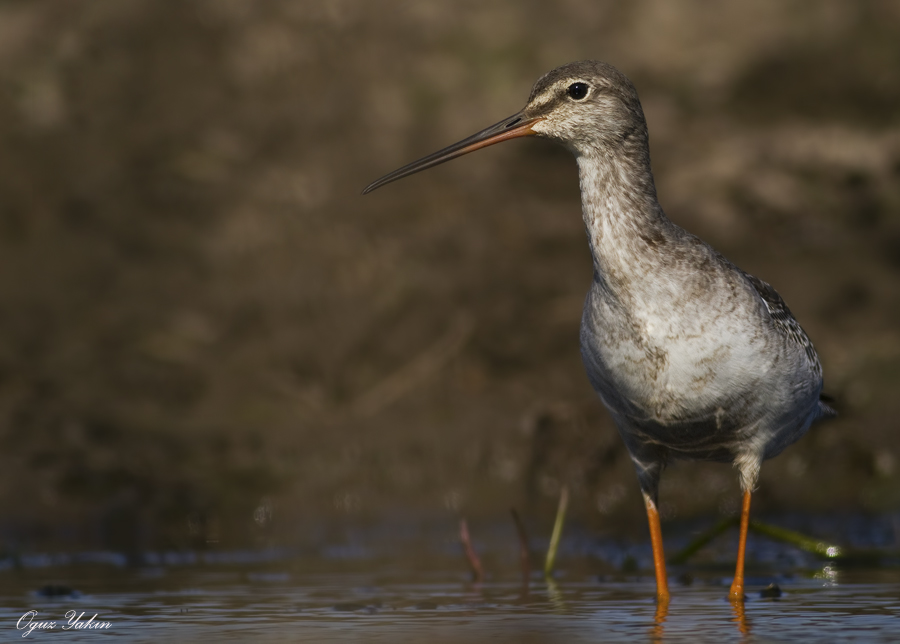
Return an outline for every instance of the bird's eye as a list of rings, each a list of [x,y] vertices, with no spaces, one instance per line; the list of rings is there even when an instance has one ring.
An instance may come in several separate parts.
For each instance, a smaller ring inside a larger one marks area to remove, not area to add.
[[[574,100],[583,100],[587,95],[589,88],[587,84],[582,82],[576,82],[567,87],[567,95]]]

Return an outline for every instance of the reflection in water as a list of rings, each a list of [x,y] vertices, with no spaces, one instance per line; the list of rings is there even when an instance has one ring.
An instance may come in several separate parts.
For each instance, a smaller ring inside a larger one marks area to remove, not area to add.
[[[546,576],[547,590],[548,598],[556,613],[563,614],[567,613],[568,611],[563,595],[556,581],[550,576]]]
[[[452,522],[418,542],[422,529],[404,542],[393,523],[383,543],[369,532],[347,532],[342,541],[332,535],[305,551],[282,549],[145,552],[133,557],[110,552],[0,555],[0,630],[33,609],[41,618],[59,619],[71,608],[111,623],[108,633],[134,641],[280,642],[285,641],[343,642],[372,641],[433,644],[519,642],[525,644],[599,642],[707,642],[876,640],[894,642],[900,619],[900,570],[891,558],[880,559],[868,569],[831,562],[826,566],[780,544],[753,539],[754,577],[747,580],[747,601],[733,604],[725,600],[734,544],[720,543],[719,567],[693,571],[693,583],[673,589],[671,602],[653,603],[655,589],[648,543],[642,548],[593,540],[589,557],[573,558],[575,539],[563,545],[557,576],[546,580],[523,564],[522,539],[518,551],[507,521],[497,531],[497,537],[480,525],[480,554],[485,554],[485,581],[471,584]],[[644,560],[644,572],[603,569],[605,561],[623,561],[628,555]],[[94,641],[93,634],[66,633],[65,644]],[[774,581],[778,592],[759,592]]]
[[[655,587],[651,577],[628,581],[600,581],[593,575],[566,570],[563,578],[532,586],[527,601],[522,602],[520,579],[512,568],[506,582],[488,581],[473,587],[459,570],[423,572],[410,576],[371,567],[368,573],[314,574],[307,563],[281,562],[247,567],[205,565],[186,568],[156,568],[151,575],[144,570],[114,571],[95,566],[48,570],[0,571],[0,626],[13,624],[29,610],[37,610],[41,618],[52,619],[73,608],[111,624],[108,633],[131,640],[154,641],[280,642],[285,641],[346,642],[371,641],[448,643],[513,641],[534,644],[565,642],[722,642],[749,641],[751,613],[754,641],[892,640],[900,615],[900,572],[874,571],[857,583],[845,581],[839,589],[823,586],[821,579],[799,578],[781,582],[789,588],[778,602],[749,598],[746,603],[728,603],[719,577],[676,590],[671,602],[649,603]],[[49,598],[35,592],[61,576],[78,594]],[[67,633],[66,642],[94,641],[87,634]]]
[[[654,621],[654,626],[651,633],[651,642],[655,643],[662,642],[663,638],[664,630],[663,626],[667,617],[670,600],[668,596],[658,598]]]
[[[829,587],[835,587],[839,585],[839,572],[833,565],[826,565],[819,572],[815,574],[815,578],[823,580],[824,584]]]
[[[654,624],[650,634],[650,641],[655,644],[665,642],[665,630],[664,626],[669,614],[670,604],[670,598],[662,598],[657,601],[656,610],[654,616]],[[750,623],[747,617],[744,601],[730,600],[732,610],[734,617],[733,621],[737,624],[740,633],[742,637],[741,641],[746,642],[751,634]]]
[[[732,600],[731,603],[734,616],[734,620],[737,624],[740,632],[744,637],[746,639],[750,634],[750,625],[746,615],[745,604],[743,600]]]

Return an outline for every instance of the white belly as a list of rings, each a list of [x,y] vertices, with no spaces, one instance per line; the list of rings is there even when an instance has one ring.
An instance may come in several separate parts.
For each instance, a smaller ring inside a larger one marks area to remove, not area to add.
[[[770,375],[773,357],[771,347],[765,347],[766,336],[754,332],[745,320],[756,321],[756,316],[729,312],[714,316],[694,310],[689,302],[680,306],[664,303],[651,308],[634,308],[626,314],[621,308],[589,296],[582,325],[582,345],[589,376],[603,399],[615,411],[643,416],[663,423],[708,415],[721,408],[726,409]]]

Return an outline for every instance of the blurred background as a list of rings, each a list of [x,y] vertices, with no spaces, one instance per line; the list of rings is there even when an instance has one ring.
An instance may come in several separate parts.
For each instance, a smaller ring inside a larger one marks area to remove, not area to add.
[[[900,111],[900,6],[895,2],[769,0],[746,3],[692,1],[426,2],[182,0],[6,1],[0,3],[0,536],[4,547],[88,546],[130,550],[153,547],[237,546],[281,539],[340,522],[382,521],[384,517],[505,517],[513,505],[531,521],[550,525],[562,484],[572,491],[571,516],[595,533],[646,536],[643,507],[629,457],[584,374],[578,350],[578,319],[592,273],[581,218],[575,162],[562,148],[531,139],[498,146],[361,197],[370,180],[518,111],[539,75],[570,60],[601,59],[616,65],[635,82],[645,107],[660,201],[671,218],[780,291],[818,348],[840,419],[820,426],[764,468],[753,512],[889,513],[900,509]],[[663,478],[661,499],[664,521],[734,514],[740,501],[736,474],[728,465],[676,463]]]

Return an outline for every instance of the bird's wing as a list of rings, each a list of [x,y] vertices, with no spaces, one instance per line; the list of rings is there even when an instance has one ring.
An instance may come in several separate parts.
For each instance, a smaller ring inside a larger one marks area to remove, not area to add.
[[[816,351],[808,336],[794,317],[784,301],[771,285],[746,272],[740,271],[743,275],[754,288],[764,304],[776,328],[798,346],[804,350],[810,363],[812,369],[820,378],[822,374],[821,365]]]

